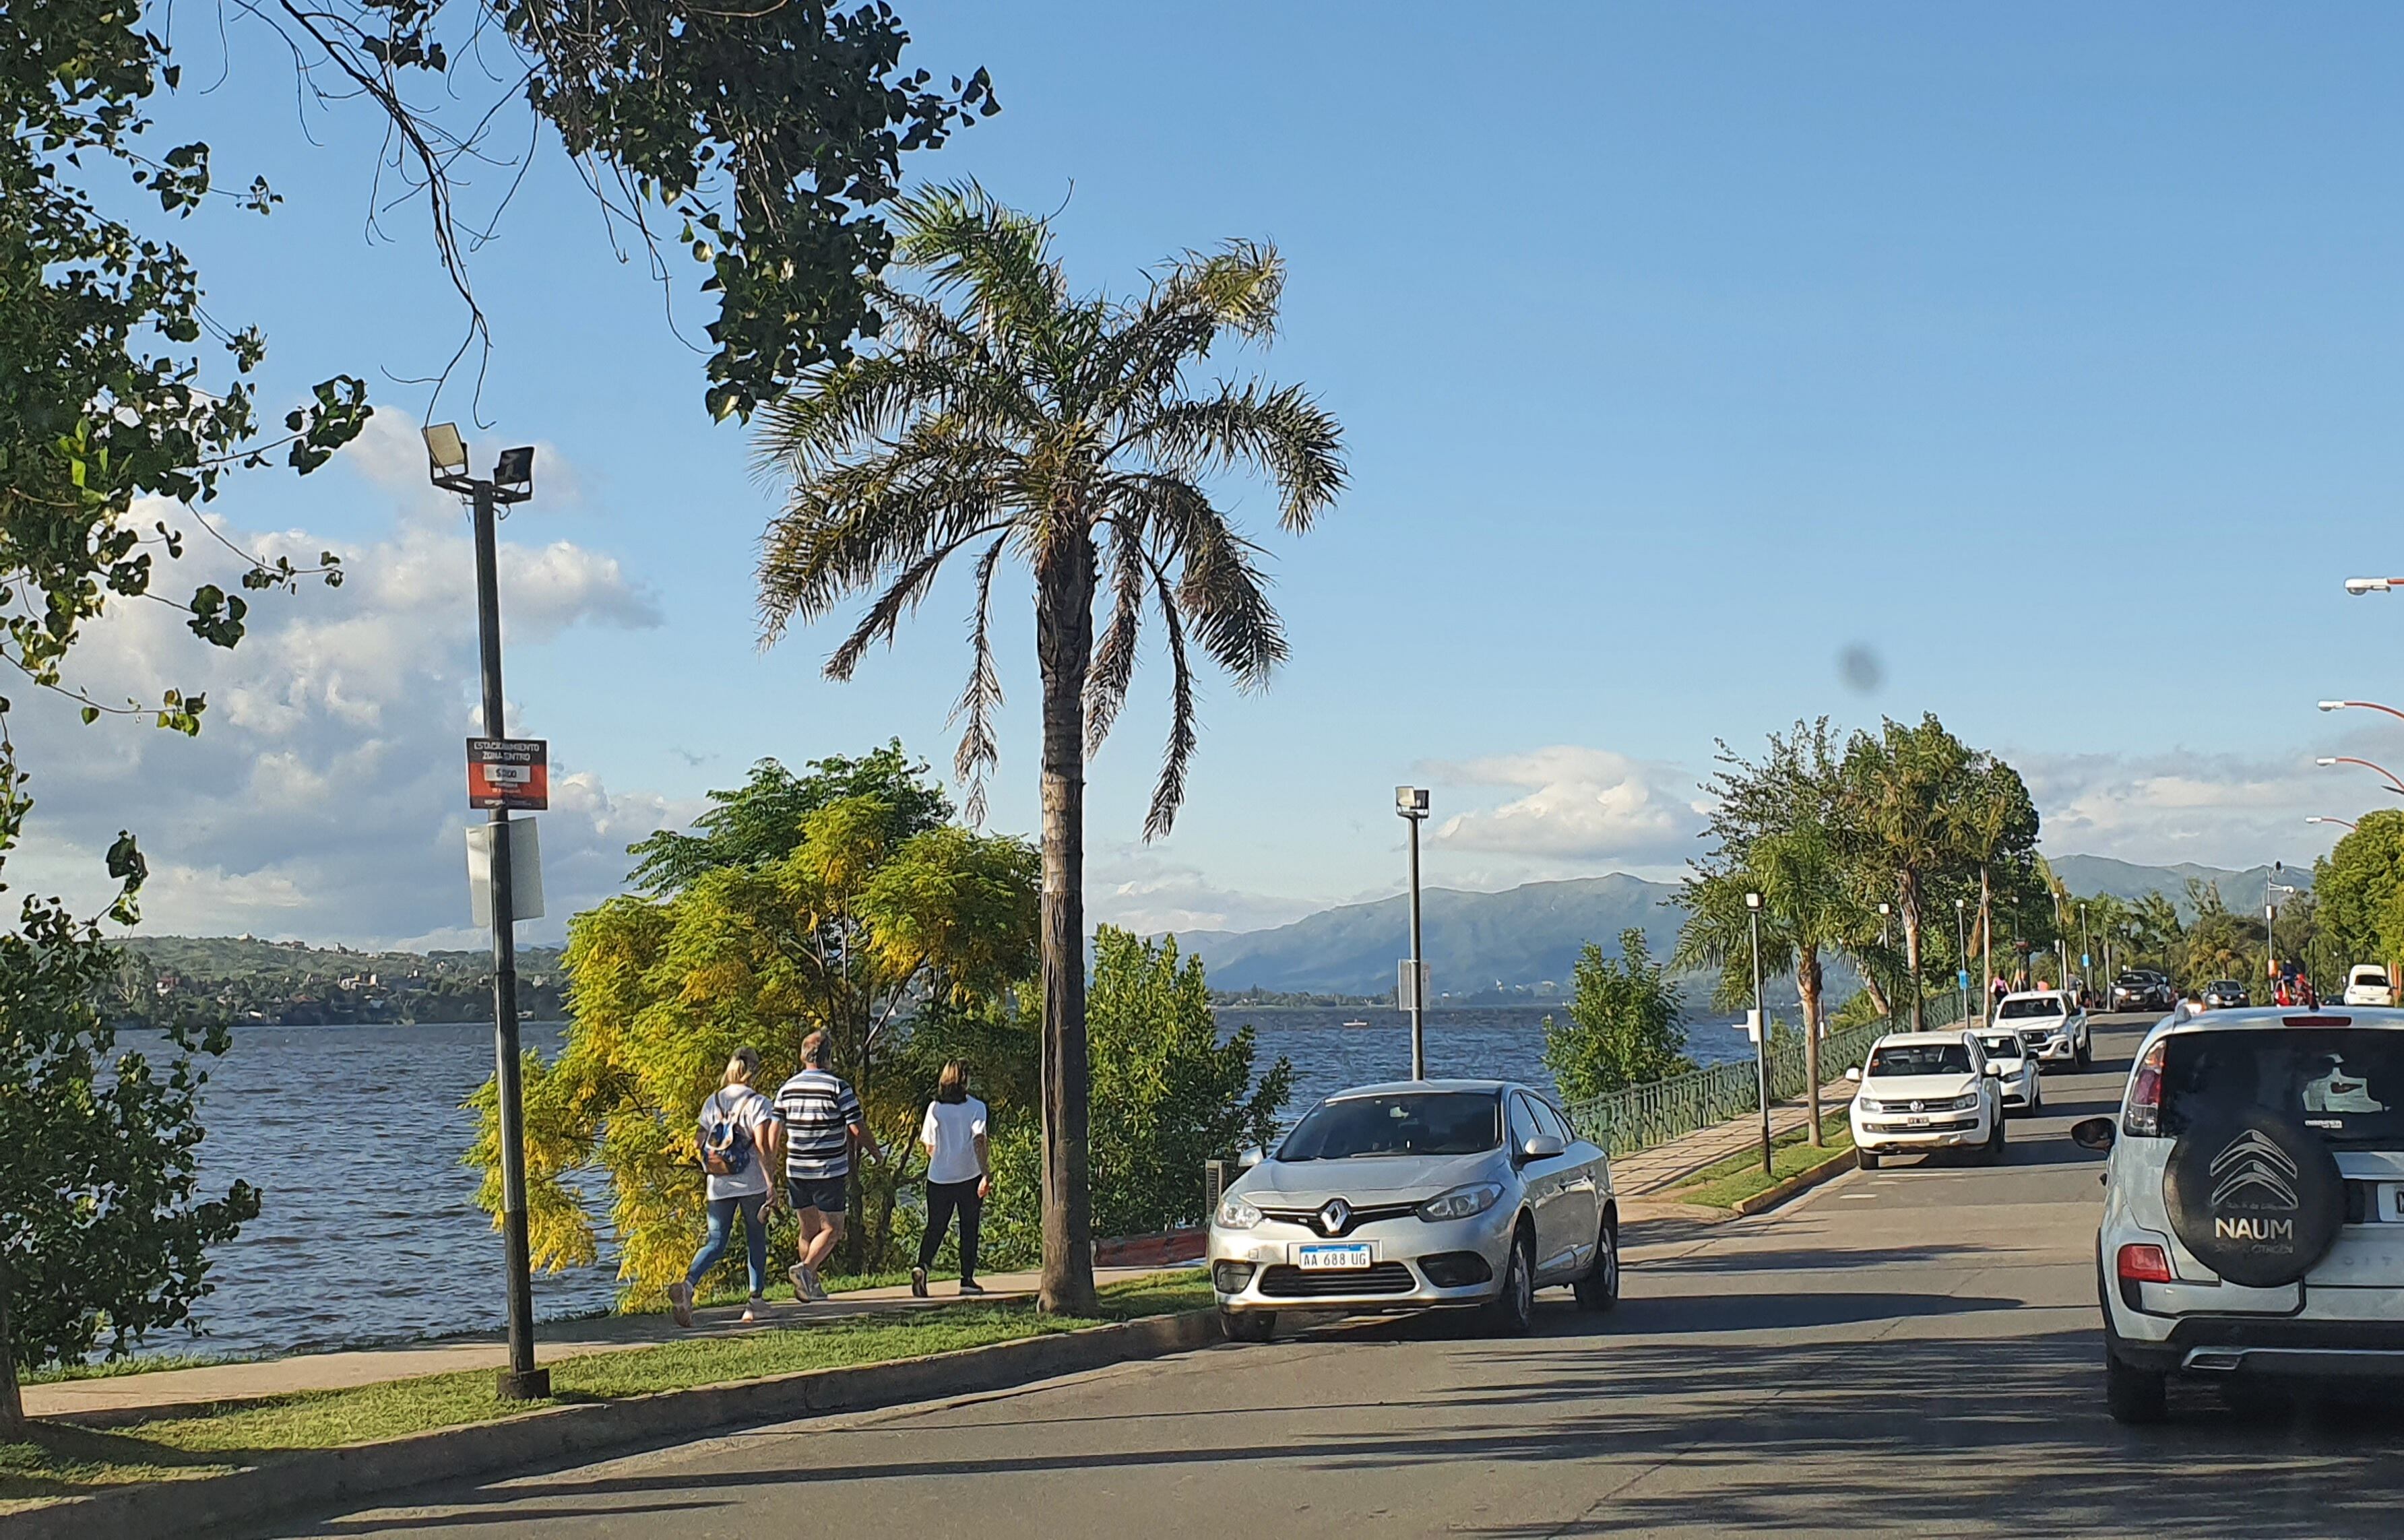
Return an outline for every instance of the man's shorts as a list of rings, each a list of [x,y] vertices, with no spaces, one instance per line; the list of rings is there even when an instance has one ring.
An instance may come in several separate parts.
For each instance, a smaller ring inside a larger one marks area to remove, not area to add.
[[[788,1176],[788,1186],[791,1203],[795,1211],[814,1210],[823,1214],[839,1216],[846,1212],[847,1178],[844,1176],[826,1178],[804,1178]]]

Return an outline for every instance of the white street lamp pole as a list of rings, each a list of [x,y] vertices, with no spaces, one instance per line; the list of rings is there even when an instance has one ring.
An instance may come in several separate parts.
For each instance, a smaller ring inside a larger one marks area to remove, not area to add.
[[[1424,789],[1405,786],[1395,788],[1396,811],[1409,825],[1409,904],[1410,951],[1408,970],[1412,1078],[1415,1082],[1426,1079],[1423,1037],[1425,980],[1422,944],[1419,825],[1429,815],[1429,791]]]
[[[1770,1083],[1768,1062],[1768,1025],[1763,1004],[1763,980],[1759,936],[1759,918],[1764,898],[1756,891],[1745,895],[1751,934],[1757,1075],[1760,1105],[1762,1169],[1765,1176],[1773,1175],[1771,1120]]]

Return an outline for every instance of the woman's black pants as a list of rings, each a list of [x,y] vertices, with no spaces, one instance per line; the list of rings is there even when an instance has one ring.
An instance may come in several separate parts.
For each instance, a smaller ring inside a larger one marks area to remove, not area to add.
[[[923,1269],[930,1267],[957,1211],[959,1226],[960,1278],[965,1281],[974,1281],[984,1198],[978,1196],[979,1178],[958,1183],[927,1183],[927,1222],[918,1254],[918,1267]]]

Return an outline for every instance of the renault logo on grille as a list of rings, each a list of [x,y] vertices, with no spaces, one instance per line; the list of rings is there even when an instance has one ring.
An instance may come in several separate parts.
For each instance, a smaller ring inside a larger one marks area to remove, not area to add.
[[[1317,1217],[1322,1233],[1331,1237],[1340,1235],[1348,1228],[1352,1217],[1352,1211],[1347,1201],[1339,1197],[1329,1200],[1320,1211]]]

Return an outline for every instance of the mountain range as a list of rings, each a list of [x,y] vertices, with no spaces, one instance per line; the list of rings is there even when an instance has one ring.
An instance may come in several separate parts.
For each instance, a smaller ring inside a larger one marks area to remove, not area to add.
[[[1677,885],[1617,875],[1533,883],[1492,894],[1434,888],[1423,891],[1423,932],[1432,999],[1566,993],[1576,957],[1589,941],[1616,957],[1623,931],[1640,929],[1656,959],[1670,955],[1684,913],[1670,904]],[[1203,959],[1213,989],[1390,995],[1396,985],[1398,961],[1408,955],[1408,901],[1399,895],[1327,909],[1279,927],[1247,932],[1202,931],[1179,934],[1180,948]],[[2104,892],[2131,900],[2159,889],[2191,918],[2185,887],[2190,876],[2218,883],[2226,904],[2241,912],[2258,908],[2274,873],[2269,865],[2238,872],[2196,865],[2143,866],[2106,858],[2073,855],[2052,861],[2053,869],[2075,892]],[[2282,882],[2309,886],[2310,871],[2279,873]]]

